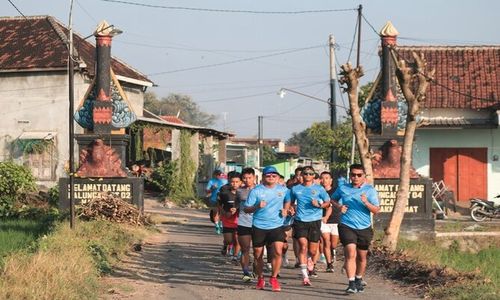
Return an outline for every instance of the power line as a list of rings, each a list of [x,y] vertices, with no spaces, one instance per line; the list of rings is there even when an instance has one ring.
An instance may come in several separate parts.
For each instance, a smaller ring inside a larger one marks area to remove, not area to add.
[[[358,29],[357,31],[359,25],[358,18],[356,18],[356,25],[355,23],[353,38],[350,47],[349,54],[347,60],[348,61],[349,61],[354,47],[355,40],[356,40],[357,33]]]
[[[28,18],[18,9],[18,7],[10,0],[7,1],[16,9],[18,13],[26,19]]]
[[[274,94],[276,94],[276,91],[272,91],[270,92],[266,92],[248,95],[239,96],[223,98],[213,99],[207,100],[197,101],[195,102],[199,103],[218,102],[234,100],[249,98],[267,95]],[[303,88],[323,83],[325,82],[314,82],[316,83],[299,86],[293,87],[296,88]]]
[[[373,25],[368,21],[364,14],[361,15],[364,20],[375,33],[378,36],[380,36],[379,32],[375,29]]]
[[[333,9],[306,10],[292,11],[265,11],[245,10],[225,9],[203,8],[190,7],[176,6],[168,6],[148,4],[134,2],[130,1],[112,0],[100,0],[106,2],[123,4],[144,7],[153,8],[157,8],[175,10],[198,11],[205,12],[228,13],[234,13],[261,14],[288,15],[304,14],[325,13],[336,12],[353,11],[357,8]]]
[[[168,71],[152,73],[146,76],[154,76],[168,74],[176,73],[180,72],[189,71],[208,68],[237,63],[250,61],[259,59],[264,58],[272,57],[287,54],[302,51],[323,47],[323,44],[314,46],[302,48],[286,51],[265,55],[258,56],[246,58],[230,61],[219,63],[204,65],[199,66],[180,69]]]

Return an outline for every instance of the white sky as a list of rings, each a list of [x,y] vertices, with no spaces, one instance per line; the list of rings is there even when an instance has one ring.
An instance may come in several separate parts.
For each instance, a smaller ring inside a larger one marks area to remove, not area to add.
[[[158,87],[148,89],[161,97],[173,92],[191,95],[204,111],[220,116],[215,128],[234,132],[241,137],[257,135],[257,116],[264,115],[264,137],[286,139],[294,132],[299,132],[315,122],[329,120],[328,105],[290,92],[282,100],[276,93],[281,87],[293,89],[325,100],[329,98],[329,76],[328,35],[333,34],[339,46],[336,54],[340,65],[348,60],[356,22],[357,11],[299,14],[261,14],[208,12],[145,7],[95,0],[75,0],[73,15],[74,30],[84,36],[90,35],[101,20],[105,19],[125,32],[113,40],[112,54],[148,76]],[[500,1],[462,1],[426,0],[414,1],[392,0],[351,1],[249,0],[214,0],[210,1],[194,0],[124,0],[122,1],[163,6],[176,6],[230,10],[275,11],[295,11],[357,8],[358,4],[363,4],[363,14],[378,32],[387,20],[391,21],[400,33],[399,45],[463,45],[500,44],[499,22]],[[11,0],[24,15],[50,15],[67,25],[70,0]],[[378,71],[377,49],[380,39],[364,20],[362,26],[361,62],[366,71],[362,83],[374,80]],[[242,62],[175,72],[171,71],[281,53],[290,50],[310,47],[314,48]],[[0,16],[16,16],[20,14],[5,0],[0,2]],[[337,104],[343,105],[340,94],[337,90]],[[350,60],[355,62],[356,54],[353,48]],[[339,120],[343,111],[339,108]]]

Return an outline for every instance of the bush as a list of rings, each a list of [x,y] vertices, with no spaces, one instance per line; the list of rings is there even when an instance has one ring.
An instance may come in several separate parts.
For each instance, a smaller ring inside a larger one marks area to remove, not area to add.
[[[152,173],[150,181],[152,185],[159,189],[165,196],[170,196],[173,192],[178,184],[177,173],[177,165],[175,161],[170,161],[154,169],[153,173]]]
[[[21,194],[36,190],[35,179],[28,168],[18,165],[13,162],[0,162],[0,216],[9,216],[13,214],[13,208],[16,201]]]

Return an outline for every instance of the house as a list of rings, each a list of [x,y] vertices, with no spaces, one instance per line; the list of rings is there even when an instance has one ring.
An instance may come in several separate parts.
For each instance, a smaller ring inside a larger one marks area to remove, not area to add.
[[[362,114],[370,134],[370,143],[375,146],[390,139],[394,139],[401,144],[406,122],[406,103],[396,79],[394,61],[404,59],[409,66],[415,63],[412,53],[425,56],[428,70],[435,69],[434,79],[429,84],[424,102],[420,104],[421,112],[417,119],[418,123],[413,150],[413,166],[420,176],[432,178],[434,182],[443,180],[448,189],[452,191],[459,205],[468,206],[471,197],[492,198],[500,193],[500,186],[496,183],[500,182],[500,131],[499,126],[500,116],[500,46],[402,46],[396,44],[397,30],[388,22],[381,31],[382,42],[381,59],[381,74],[375,83],[370,100],[364,107]],[[395,111],[399,114],[389,114]]]
[[[129,161],[143,163],[149,166],[154,166],[160,161],[181,160],[184,152],[183,147],[183,143],[181,135],[186,133],[189,137],[189,156],[192,162],[195,170],[191,175],[196,185],[196,189],[197,195],[201,197],[205,195],[205,187],[212,175],[213,170],[222,165],[226,165],[226,144],[228,139],[233,136],[232,134],[205,127],[198,126],[187,124],[176,116],[158,116],[144,109],[143,115],[138,117],[136,122],[127,130],[131,137],[129,156]]]
[[[403,57],[410,58],[412,51],[424,54],[430,68],[436,68],[435,81],[430,83],[416,134],[413,158],[413,165],[421,175],[430,177],[435,181],[443,180],[447,187],[454,192],[459,204],[468,206],[470,197],[479,197],[491,199],[500,193],[500,163],[499,159],[500,151],[500,45],[498,46],[397,46],[397,52]]]
[[[0,17],[0,101],[2,105],[2,118],[0,118],[0,161],[13,159],[19,163],[29,166],[40,184],[48,186],[55,184],[59,177],[67,176],[69,153],[69,103],[67,30],[61,22],[50,16]],[[153,82],[144,75],[122,61],[113,57],[111,61],[113,84],[119,86],[120,97],[125,98],[134,115],[135,122],[123,130],[131,136],[126,155],[127,159],[125,165],[130,166],[145,155],[156,153],[165,154],[164,159],[180,159],[179,137],[182,130],[188,131],[191,137],[191,157],[195,164],[199,179],[209,178],[217,161],[225,162],[225,140],[229,134],[187,124],[171,116],[162,118],[143,109],[144,95],[148,87],[153,87]],[[80,35],[74,33],[74,44],[76,60],[74,74],[74,106],[77,112],[83,105],[95,80],[95,46]],[[75,122],[75,134],[82,134],[88,132]]]
[[[68,126],[69,96],[67,63],[68,65],[67,30],[61,22],[50,16],[35,16],[31,17],[0,17],[0,100],[3,105],[3,116],[0,120],[0,160],[12,159],[29,166],[40,183],[50,185],[56,182],[57,178],[66,175],[67,162],[69,158],[69,131]],[[92,82],[95,75],[95,46],[78,34],[74,34],[75,53],[77,57],[74,80],[74,107],[78,107]],[[136,115],[142,116],[143,98],[145,90],[154,84],[146,76],[116,58],[112,58],[111,66]],[[83,128],[75,125],[75,133],[84,133]]]

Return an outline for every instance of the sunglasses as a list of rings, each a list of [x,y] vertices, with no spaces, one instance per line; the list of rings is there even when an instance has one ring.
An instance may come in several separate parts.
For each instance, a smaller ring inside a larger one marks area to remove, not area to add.
[[[274,174],[267,174],[263,176],[268,177],[274,177],[272,178],[277,177],[280,175]]]
[[[316,174],[312,172],[304,172],[301,174],[306,175],[313,176]]]
[[[365,174],[362,173],[350,173],[350,177],[361,177]]]

